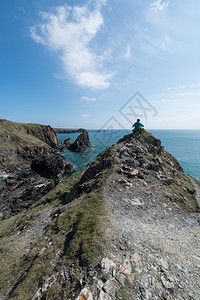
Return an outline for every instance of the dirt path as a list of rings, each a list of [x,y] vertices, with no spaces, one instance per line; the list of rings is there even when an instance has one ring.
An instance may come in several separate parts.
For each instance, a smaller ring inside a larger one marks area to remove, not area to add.
[[[107,199],[107,208],[111,223],[116,233],[115,239],[119,241],[121,249],[125,249],[124,253],[120,249],[116,252],[116,256],[126,255],[127,259],[136,252],[141,258],[140,262],[136,264],[136,275],[139,292],[132,296],[134,300],[146,299],[189,300],[200,300],[200,257],[199,253],[200,245],[200,227],[198,222],[199,214],[188,213],[187,211],[179,208],[176,203],[163,199],[159,194],[160,187],[157,185],[158,193],[152,194],[148,186],[142,180],[135,180],[134,185],[123,183],[118,183],[116,174],[111,177],[110,182],[105,191],[105,195]],[[200,190],[197,184],[193,182],[197,191],[198,202],[200,199]]]

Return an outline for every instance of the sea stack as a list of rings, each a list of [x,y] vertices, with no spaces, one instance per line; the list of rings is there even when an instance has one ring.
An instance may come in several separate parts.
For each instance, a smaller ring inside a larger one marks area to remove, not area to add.
[[[75,142],[71,145],[69,146],[68,150],[72,151],[73,152],[81,152],[81,153],[86,151],[87,150],[92,146],[89,139],[88,131],[86,130],[84,130],[78,137]]]

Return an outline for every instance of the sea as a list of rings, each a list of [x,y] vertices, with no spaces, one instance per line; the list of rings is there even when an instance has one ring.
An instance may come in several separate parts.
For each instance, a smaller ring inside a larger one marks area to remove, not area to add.
[[[161,140],[162,144],[166,151],[170,152],[178,161],[182,167],[185,173],[190,175],[196,179],[196,180],[200,181],[200,130],[147,130]],[[106,148],[114,144],[121,138],[125,135],[131,133],[131,130],[95,130],[88,130],[90,141],[92,145],[90,149],[83,153],[76,153],[68,151],[61,154],[70,162],[74,164],[76,169],[76,172],[80,172],[87,164],[95,160],[98,154]],[[58,134],[58,140],[63,141],[67,138],[71,138],[72,142],[74,142],[80,133],[72,133],[68,134]]]

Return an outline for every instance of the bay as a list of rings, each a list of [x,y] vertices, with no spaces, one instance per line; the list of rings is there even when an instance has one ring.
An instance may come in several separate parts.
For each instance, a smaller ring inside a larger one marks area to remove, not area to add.
[[[184,171],[186,173],[192,176],[200,182],[200,130],[147,130],[161,140],[162,144],[168,152],[169,152],[178,160]],[[62,154],[67,160],[74,164],[77,172],[81,171],[86,165],[96,159],[97,155],[107,147],[108,147],[115,143],[126,134],[133,132],[130,130],[105,130],[101,131],[93,129],[95,130],[88,130],[90,140],[92,145],[91,149],[90,149],[83,153],[75,153],[68,151]],[[73,143],[80,133],[72,133],[70,134],[58,134],[58,139],[63,141],[67,138],[71,138]]]

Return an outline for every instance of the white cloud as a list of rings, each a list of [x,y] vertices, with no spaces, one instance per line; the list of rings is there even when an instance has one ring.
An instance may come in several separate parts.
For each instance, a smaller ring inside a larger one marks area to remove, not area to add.
[[[198,88],[199,90],[200,86],[199,84],[191,84],[187,85],[178,85],[167,87],[166,90],[175,90],[186,89],[190,89],[193,88],[191,89]]]
[[[166,9],[168,7],[169,3],[169,1],[166,1],[162,3],[162,0],[154,0],[154,2],[150,5],[150,9],[156,12],[158,11],[162,11]]]
[[[124,57],[127,59],[130,59],[131,57],[131,48],[130,44],[128,44],[126,50],[125,55],[124,53]]]
[[[81,7],[77,6],[72,7],[68,6],[62,6],[56,7],[54,13],[41,13],[43,23],[30,28],[31,36],[34,41],[47,47],[52,51],[58,54],[65,72],[71,76],[80,86],[95,89],[104,89],[110,86],[109,80],[113,75],[103,68],[104,55],[98,55],[91,47],[91,41],[94,39],[101,28],[104,22],[101,12],[101,6],[106,2],[103,0],[96,1],[96,8],[91,11],[87,5]]]
[[[96,100],[96,98],[94,97],[86,97],[84,96],[80,99],[83,101],[95,102]]]
[[[90,114],[81,114],[82,119],[83,118],[87,118],[91,116]]]

